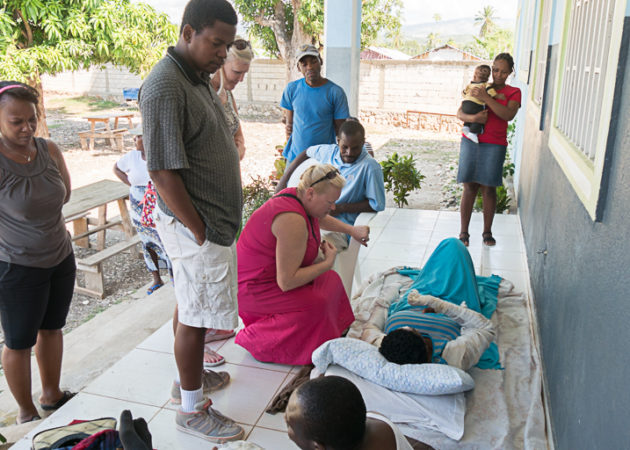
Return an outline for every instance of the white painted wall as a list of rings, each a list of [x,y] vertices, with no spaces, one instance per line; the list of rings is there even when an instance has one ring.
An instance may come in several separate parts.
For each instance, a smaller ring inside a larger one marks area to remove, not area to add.
[[[402,61],[370,60],[361,62],[359,88],[359,109],[364,110],[402,111],[415,110],[447,114],[455,114],[461,101],[461,92],[472,77],[474,68],[480,62],[472,61],[430,61],[418,60]],[[101,70],[67,72],[54,76],[42,76],[44,90],[70,94],[112,97],[122,100],[122,88],[140,87],[142,81],[139,76],[134,75],[123,69],[108,66]],[[252,64],[250,71],[243,82],[238,85],[234,92],[237,103],[261,103],[278,104],[286,84],[284,63],[276,60],[257,59]]]

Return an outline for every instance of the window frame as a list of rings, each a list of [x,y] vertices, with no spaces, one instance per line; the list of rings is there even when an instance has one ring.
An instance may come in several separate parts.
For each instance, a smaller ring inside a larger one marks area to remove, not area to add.
[[[614,10],[612,17],[611,38],[608,53],[601,106],[600,110],[593,113],[601,115],[597,132],[594,161],[592,161],[558,128],[560,101],[564,78],[568,39],[570,28],[571,15],[574,5],[571,0],[564,0],[564,25],[554,87],[554,97],[548,146],[553,155],[582,203],[593,220],[597,221],[601,220],[602,204],[604,199],[600,198],[606,153],[609,136],[621,43],[622,39],[626,5],[626,0],[615,0]]]

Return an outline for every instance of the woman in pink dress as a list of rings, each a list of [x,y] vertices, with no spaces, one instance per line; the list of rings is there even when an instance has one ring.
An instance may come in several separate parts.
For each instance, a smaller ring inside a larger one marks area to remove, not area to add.
[[[345,181],[333,165],[315,165],[305,171],[297,188],[287,188],[268,201],[250,217],[237,243],[238,266],[238,298],[239,314],[245,325],[236,338],[236,343],[244,347],[259,361],[301,365],[310,363],[313,350],[326,341],[339,337],[355,318],[341,280],[332,269],[336,255],[336,249],[328,242],[321,242],[320,229],[346,233],[366,245],[369,235],[369,228],[364,226],[352,227],[328,215],[335,205]],[[323,259],[317,258],[319,248],[323,254]]]

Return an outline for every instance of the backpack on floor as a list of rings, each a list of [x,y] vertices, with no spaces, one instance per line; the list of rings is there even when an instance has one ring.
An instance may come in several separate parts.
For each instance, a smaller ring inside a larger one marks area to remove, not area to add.
[[[38,433],[32,438],[32,450],[67,449],[71,448],[85,439],[91,436],[106,430],[116,430],[117,421],[115,418],[107,417],[98,419],[86,421],[74,421],[67,425],[45,430]],[[115,450],[117,447],[114,443],[112,447],[101,447],[107,450],[111,449]]]

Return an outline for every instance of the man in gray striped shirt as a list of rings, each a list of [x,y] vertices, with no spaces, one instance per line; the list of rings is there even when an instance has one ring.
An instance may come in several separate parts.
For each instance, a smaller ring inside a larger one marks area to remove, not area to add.
[[[223,387],[229,382],[229,373],[203,370],[204,335],[207,328],[232,329],[238,325],[236,256],[234,241],[241,220],[242,200],[239,155],[229,130],[220,101],[208,82],[210,74],[219,69],[225,60],[229,46],[234,40],[237,18],[234,8],[225,0],[191,0],[185,8],[178,42],[153,69],[142,86],[139,99],[143,120],[143,133],[149,172],[158,192],[155,222],[159,235],[172,262],[177,309],[174,319],[175,339],[174,352],[179,374],[171,389],[171,402],[182,404],[176,415],[176,424],[180,430],[217,442],[238,439],[244,434],[242,428],[210,407],[211,401],[203,395]]]

